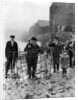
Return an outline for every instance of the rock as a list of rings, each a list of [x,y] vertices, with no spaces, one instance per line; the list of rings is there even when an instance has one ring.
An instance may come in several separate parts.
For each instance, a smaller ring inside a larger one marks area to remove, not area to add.
[[[19,86],[18,80],[16,83],[16,86]]]
[[[60,93],[64,93],[66,91],[63,89],[58,92]]]
[[[21,86],[21,88],[24,88],[24,86]]]
[[[72,92],[70,96],[72,97],[76,97],[75,96]]]
[[[42,94],[42,93],[38,93],[37,96],[43,95]]]
[[[69,86],[65,89],[68,90],[73,89],[71,88],[73,87]]]
[[[53,89],[54,88],[50,88],[48,91],[51,95],[55,95],[55,93]]]
[[[51,79],[51,75],[47,75],[49,76],[46,76],[46,80],[50,80]]]
[[[63,82],[59,83],[60,86],[64,86],[65,84],[65,82]]]
[[[51,81],[51,85],[53,83],[56,83],[56,81]]]
[[[32,99],[32,95],[26,94],[25,98],[23,99]]]
[[[29,85],[25,83],[24,86],[25,86]]]
[[[37,84],[40,84],[40,80],[39,81],[38,79]]]
[[[57,92],[53,91],[52,90],[51,95],[56,95],[56,93]]]
[[[46,95],[46,98],[50,98],[50,96],[48,95]]]
[[[11,90],[11,87],[8,87],[8,90]]]
[[[48,91],[53,91],[53,88],[49,88],[51,89],[48,89]]]
[[[14,74],[13,74],[12,78],[15,79],[17,79],[21,77],[16,73]]]

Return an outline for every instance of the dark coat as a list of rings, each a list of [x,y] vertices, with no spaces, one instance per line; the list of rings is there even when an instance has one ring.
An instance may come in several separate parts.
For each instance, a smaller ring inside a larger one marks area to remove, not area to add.
[[[50,43],[49,46],[52,47],[52,52],[54,63],[59,63],[59,59],[61,51],[61,49],[59,48],[61,48],[60,44]]]
[[[73,57],[73,47],[69,45],[72,43],[69,42],[66,48],[66,49],[68,52],[69,56]]]
[[[27,52],[26,57],[26,59],[27,63],[32,64],[37,63],[38,55],[40,51],[40,47],[36,44],[34,45],[30,43],[28,43],[25,48],[24,51]]]
[[[6,43],[5,54],[6,58],[8,59],[12,58],[10,59],[14,58],[15,60],[18,56],[18,46],[16,42],[14,41],[13,47],[11,44],[11,41],[9,41]]]

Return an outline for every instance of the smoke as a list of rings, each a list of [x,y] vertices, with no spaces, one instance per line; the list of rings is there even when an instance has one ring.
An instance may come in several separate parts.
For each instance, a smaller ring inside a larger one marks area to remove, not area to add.
[[[29,35],[27,31],[24,31],[21,36],[20,40],[23,42],[27,42],[29,39]]]

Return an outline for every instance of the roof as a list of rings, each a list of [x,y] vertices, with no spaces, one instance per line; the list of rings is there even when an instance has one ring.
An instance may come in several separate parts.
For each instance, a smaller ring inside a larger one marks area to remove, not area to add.
[[[44,27],[49,26],[49,21],[45,20],[39,20],[38,22],[39,26]]]

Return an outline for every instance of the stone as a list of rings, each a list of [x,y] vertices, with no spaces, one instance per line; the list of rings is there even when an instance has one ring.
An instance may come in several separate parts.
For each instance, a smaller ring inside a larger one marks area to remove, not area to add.
[[[26,94],[25,98],[23,99],[32,99],[32,95]]]
[[[46,95],[46,98],[50,98],[50,96],[48,95]]]

